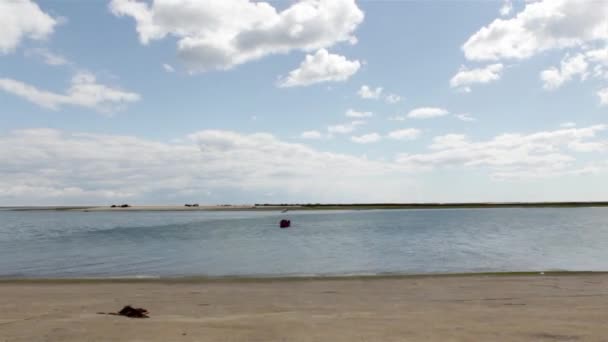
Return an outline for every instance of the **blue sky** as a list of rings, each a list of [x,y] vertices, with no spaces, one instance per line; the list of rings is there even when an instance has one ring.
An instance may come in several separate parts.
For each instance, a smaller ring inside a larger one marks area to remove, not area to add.
[[[0,33],[0,205],[140,203],[367,202],[607,200],[608,194],[600,185],[608,181],[606,153],[608,149],[608,2],[556,0],[518,2],[317,0],[258,2],[242,0],[206,1],[147,1],[123,0],[79,2],[59,1],[0,0],[0,18],[10,28]]]

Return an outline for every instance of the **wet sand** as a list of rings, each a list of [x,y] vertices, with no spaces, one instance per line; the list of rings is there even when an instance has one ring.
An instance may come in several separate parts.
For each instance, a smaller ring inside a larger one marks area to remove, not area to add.
[[[0,341],[320,341],[606,341],[608,337],[608,274],[554,274],[548,275],[482,275],[415,277],[391,277],[301,280],[211,280],[197,279],[133,281],[0,281]],[[151,319],[138,319],[96,314],[120,310],[126,303],[150,310]]]

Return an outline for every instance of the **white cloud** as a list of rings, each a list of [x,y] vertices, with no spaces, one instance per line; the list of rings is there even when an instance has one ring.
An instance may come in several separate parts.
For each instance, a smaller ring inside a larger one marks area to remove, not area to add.
[[[70,88],[68,88],[65,94],[60,94],[52,92],[41,90],[31,85],[15,80],[7,78],[0,78],[0,89],[25,99],[42,107],[55,110],[65,105],[79,106],[94,109],[101,112],[112,112],[118,110],[125,104],[135,102],[141,98],[139,94],[128,92],[97,83],[95,76],[86,72],[79,72],[72,78]]]
[[[357,201],[364,196],[368,200],[396,199],[408,182],[401,176],[405,170],[395,165],[342,154],[319,151],[302,144],[288,143],[266,133],[244,134],[228,131],[207,130],[194,133],[176,143],[168,143],[128,136],[81,133],[69,133],[48,129],[32,129],[0,134],[0,158],[3,162],[0,171],[0,201],[1,205],[66,204],[97,204],[117,202],[141,203],[182,202],[218,193],[209,202],[253,202],[259,200],[261,194],[274,193],[281,198],[303,201]],[[372,189],[378,191],[377,195],[371,193]]]
[[[601,49],[599,49],[589,50],[585,52],[586,57],[592,62],[603,64],[603,65],[608,66],[608,47]]]
[[[475,61],[496,61],[508,59],[527,59],[546,51],[569,49],[574,56],[567,55],[561,62],[560,66],[547,68],[539,74],[545,90],[554,90],[578,76],[583,81],[591,77],[598,79],[608,79],[608,48],[593,49],[599,46],[604,46],[608,40],[608,1],[552,0],[526,1],[524,8],[512,18],[498,18],[469,37],[462,47],[466,58]],[[463,91],[471,91],[465,85]],[[506,5],[511,3],[507,0]]]
[[[465,136],[452,134],[436,137],[428,150],[418,154],[399,154],[394,162],[376,161],[344,154],[320,151],[302,144],[288,143],[268,133],[244,134],[230,131],[204,130],[174,140],[170,143],[128,136],[65,132],[49,129],[31,129],[0,133],[0,205],[71,204],[94,204],[119,202],[140,203],[181,203],[214,194],[208,202],[256,202],[263,194],[272,193],[289,200],[304,202],[356,202],[363,198],[367,201],[401,201],[413,199],[406,195],[415,180],[411,173],[449,167],[463,167],[484,170],[497,179],[552,177],[562,175],[581,175],[597,172],[600,165],[577,165],[574,153],[595,153],[608,150],[606,141],[599,138],[600,132],[606,132],[607,126],[597,125],[588,127],[524,134],[502,134],[486,141],[475,141]]]
[[[327,129],[330,134],[335,133],[340,134],[344,134],[353,132],[356,128],[358,126],[365,124],[365,121],[357,120],[356,120],[349,123],[336,125],[328,126]]]
[[[383,95],[383,87],[379,87],[373,88],[367,85],[362,85],[360,89],[359,89],[357,93],[361,99],[372,99],[376,100],[380,99],[384,99],[385,102],[392,104],[399,103],[402,99],[402,97],[396,94],[389,94]]]
[[[398,103],[402,100],[401,96],[394,94],[387,94],[385,97],[385,101],[388,103],[393,104]]]
[[[599,79],[603,79],[608,80],[608,68],[605,67],[601,65],[595,65],[592,70],[591,74],[593,78]]]
[[[362,134],[364,135],[356,136],[352,136],[351,139],[353,142],[361,144],[367,144],[376,142],[380,141],[381,137],[379,134],[374,132],[375,133]]]
[[[524,9],[511,19],[496,19],[488,25],[482,28],[470,37],[462,47],[467,59],[471,60],[480,61],[507,59],[525,59],[544,51],[552,49],[560,49],[580,46],[587,43],[608,40],[608,1],[553,0],[527,2]]]
[[[602,105],[608,105],[608,87],[606,88],[604,88],[598,91],[597,94],[599,97],[601,106]]]
[[[460,114],[455,114],[456,118],[462,121],[469,122],[473,122],[477,120],[468,113],[462,113]]]
[[[167,72],[172,73],[175,71],[174,67],[169,64],[163,63],[165,64],[162,64],[163,69]]]
[[[25,52],[25,55],[29,57],[36,57],[41,58],[44,63],[48,65],[54,66],[58,66],[70,64],[70,62],[64,57],[60,55],[54,53],[44,48],[33,48],[35,49],[30,49]]]
[[[564,172],[571,169],[576,159],[564,150],[580,152],[607,150],[608,144],[604,141],[591,141],[598,133],[606,130],[608,126],[602,124],[583,128],[574,128],[528,134],[502,134],[488,141],[475,142],[470,140],[467,136],[458,134],[450,134],[436,137],[430,148],[432,152],[420,154],[402,154],[397,156],[397,162],[412,167],[425,167],[429,168],[451,166],[480,167],[490,168],[496,174],[503,175],[499,178],[505,178],[510,174],[515,174],[541,172]]]
[[[511,1],[509,0],[505,0],[499,11],[500,15],[504,17],[505,16],[509,16],[511,13],[513,9],[513,6]]]
[[[331,81],[336,82],[346,81],[360,69],[360,62],[356,60],[354,61],[347,60],[344,56],[329,53],[326,49],[320,49],[313,55],[306,55],[305,59],[297,69],[290,71],[287,77],[278,81],[278,86],[283,87],[306,86],[318,83]]]
[[[383,91],[383,87],[378,87],[374,89],[366,85],[362,85],[357,94],[362,98],[365,99],[379,99]]]
[[[602,152],[608,150],[608,141],[590,142],[584,142],[576,140],[567,145],[569,149],[579,152]]]
[[[433,107],[419,107],[421,108],[416,108],[412,110],[408,113],[407,117],[412,118],[419,119],[423,119],[439,117],[444,116],[450,113],[446,110],[441,108]]]
[[[520,170],[505,172],[498,171],[493,174],[493,178],[499,180],[512,181],[523,180],[546,179],[570,176],[581,176],[594,175],[599,173],[606,169],[606,166],[598,166],[592,163],[579,168],[565,169],[561,169],[549,168],[529,170]]]
[[[408,128],[406,129],[402,129],[389,132],[387,136],[391,139],[398,140],[414,140],[418,138],[421,134],[421,130],[412,128]]]
[[[359,118],[363,118],[372,117],[374,113],[370,112],[365,112],[357,111],[352,109],[348,109],[345,114],[348,117]]]
[[[608,80],[608,47],[601,49],[589,50],[585,52],[585,57],[589,63],[594,64],[592,68],[591,76],[595,78],[600,79]]]
[[[113,14],[119,16],[130,16],[134,18],[141,43],[146,44],[153,40],[162,39],[169,35],[176,36],[178,55],[191,72],[201,72],[211,70],[225,70],[244,63],[274,54],[284,54],[293,50],[312,51],[330,47],[341,42],[356,43],[354,32],[364,18],[364,13],[359,9],[354,0],[306,0],[293,3],[280,12],[268,2],[240,0],[204,1],[172,0],[154,0],[151,5],[146,2],[134,0],[114,0],[109,4]]]
[[[470,90],[469,86],[473,84],[484,84],[499,80],[503,70],[503,65],[499,63],[489,65],[483,68],[470,69],[465,66],[461,66],[457,74],[454,75],[450,81],[450,85],[452,88],[463,87],[463,90],[469,92]]]
[[[572,122],[565,122],[560,124],[560,127],[565,128],[571,128],[576,127],[576,123]]]
[[[306,139],[321,139],[322,137],[322,133],[316,130],[311,130],[309,131],[305,131],[301,133],[301,138]]]
[[[37,40],[45,39],[52,33],[57,23],[56,20],[41,10],[37,4],[29,0],[11,0],[0,2],[0,23],[2,23],[2,29],[0,29],[0,55],[9,53],[14,51],[23,39],[27,38]]]
[[[578,54],[572,57],[566,56],[561,62],[560,69],[552,67],[541,72],[540,77],[543,82],[543,88],[547,90],[553,90],[558,88],[566,82],[570,81],[574,77],[578,75],[581,79],[585,79],[588,66],[585,56],[582,54]]]

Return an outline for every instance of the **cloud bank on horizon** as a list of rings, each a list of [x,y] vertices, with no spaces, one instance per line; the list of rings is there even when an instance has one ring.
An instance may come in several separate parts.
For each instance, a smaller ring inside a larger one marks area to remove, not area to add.
[[[493,179],[503,180],[571,175],[592,175],[602,171],[608,166],[605,161],[594,161],[576,167],[576,154],[608,151],[607,125],[596,125],[582,128],[564,128],[529,134],[504,134],[485,141],[474,141],[465,135],[449,134],[434,137],[426,150],[416,154],[400,153],[391,160],[381,161],[338,153],[325,152],[302,144],[284,141],[269,133],[246,134],[221,130],[205,130],[188,134],[175,144],[127,136],[84,133],[69,133],[52,129],[32,129],[12,131],[0,137],[0,157],[5,161],[0,186],[0,198],[31,198],[44,203],[65,199],[76,201],[84,199],[86,203],[98,203],[106,201],[140,199],[167,192],[178,198],[187,198],[192,194],[206,194],[225,191],[249,194],[267,191],[291,198],[300,198],[304,201],[365,198],[369,201],[401,200],[402,185],[417,174],[459,167],[469,170],[486,170]],[[416,140],[421,134],[416,128],[386,132],[386,139]],[[352,137],[355,143],[364,144],[373,143],[383,138],[379,133],[372,133]]]
[[[608,181],[608,1],[545,0],[478,5],[495,8],[496,19],[468,14],[480,23],[476,31],[458,31],[459,41],[434,42],[437,48],[460,45],[451,55],[438,56],[430,49],[417,50],[408,40],[427,33],[408,31],[407,24],[388,31],[381,16],[409,16],[415,3],[374,4],[347,0],[302,0],[285,3],[243,0],[193,2],[186,0],[110,0],[83,21],[69,4],[37,3],[32,0],[0,0],[0,17],[6,28],[0,32],[0,88],[4,127],[0,127],[0,205],[106,203],[117,201],[147,203],[196,201],[203,202],[366,202],[548,200],[600,200],[608,195],[597,191],[597,182]],[[118,47],[91,36],[105,28],[124,52],[124,58],[115,58]],[[76,48],[92,38],[97,42],[92,51]],[[169,115],[160,108],[176,108]],[[445,13],[460,9],[455,3]],[[169,133],[152,127],[167,127]],[[245,124],[243,117],[256,119]]]

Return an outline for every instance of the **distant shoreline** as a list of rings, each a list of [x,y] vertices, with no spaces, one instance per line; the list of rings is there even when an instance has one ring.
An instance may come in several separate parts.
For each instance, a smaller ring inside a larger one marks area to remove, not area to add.
[[[37,211],[41,210],[62,211],[108,212],[143,211],[269,211],[286,210],[290,211],[315,210],[356,210],[401,209],[464,209],[519,208],[569,208],[592,207],[608,207],[608,202],[603,201],[599,202],[512,202],[496,203],[492,202],[450,203],[378,203],[356,204],[266,204],[244,205],[203,205],[196,207],[190,207],[175,205],[160,205],[132,206],[124,208],[105,206],[29,206],[0,207],[0,210],[23,211]]]

